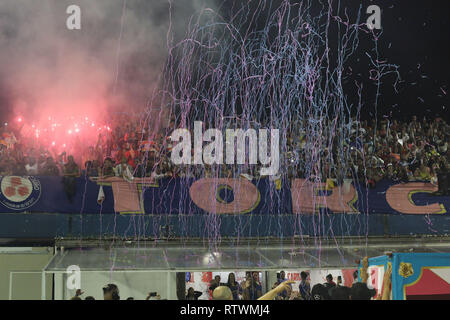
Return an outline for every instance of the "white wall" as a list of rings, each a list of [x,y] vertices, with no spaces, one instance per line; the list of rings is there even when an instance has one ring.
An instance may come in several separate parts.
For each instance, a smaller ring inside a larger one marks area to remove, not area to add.
[[[12,273],[12,300],[41,300],[41,288],[42,270],[47,264],[53,256],[53,248],[20,248],[16,247],[6,248],[1,247],[0,250],[0,300],[9,300],[10,278],[11,272],[22,272],[20,273]],[[52,275],[46,276],[46,299],[52,299]]]
[[[334,283],[335,282],[337,282],[337,277],[340,276],[344,279],[342,271],[342,269],[322,269],[318,270],[311,270],[310,274],[311,282],[310,280],[311,286],[311,287],[316,284],[321,283],[325,283],[326,281],[326,277],[328,274],[332,274]]]

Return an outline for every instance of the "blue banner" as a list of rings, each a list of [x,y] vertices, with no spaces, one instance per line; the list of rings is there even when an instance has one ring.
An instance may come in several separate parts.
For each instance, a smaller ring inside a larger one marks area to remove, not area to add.
[[[331,183],[314,184],[306,180],[296,179],[289,181],[273,181],[267,178],[251,181],[244,179],[185,179],[181,178],[153,180],[149,178],[136,178],[131,181],[126,181],[121,178],[115,177],[101,179],[84,177],[73,178],[35,176],[31,177],[3,176],[0,180],[0,213],[28,212],[32,213],[101,214],[110,214],[114,213],[131,214],[175,215],[180,214],[245,214],[262,215],[313,214],[318,212],[337,213],[440,215],[448,214],[450,207],[450,196],[434,196],[437,186],[424,182],[395,183],[390,181],[381,181],[373,188],[368,188],[364,185],[347,182],[342,185]]]

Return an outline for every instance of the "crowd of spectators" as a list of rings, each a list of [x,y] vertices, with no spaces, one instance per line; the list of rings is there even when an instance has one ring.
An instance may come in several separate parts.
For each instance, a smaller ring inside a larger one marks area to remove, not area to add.
[[[450,134],[449,125],[441,118],[419,120],[415,117],[401,121],[388,119],[365,121],[352,121],[345,130],[341,129],[336,133],[334,122],[330,121],[323,128],[312,137],[306,133],[307,122],[303,124],[299,129],[288,135],[288,154],[291,160],[286,163],[290,177],[294,177],[317,180],[318,175],[322,182],[328,182],[341,184],[346,180],[358,181],[362,183],[368,183],[369,187],[374,187],[379,181],[384,179],[397,182],[420,181],[426,181],[436,184],[439,171],[448,171],[449,156],[448,147]],[[310,164],[315,161],[317,163],[315,167]],[[319,151],[316,150],[319,145]]]
[[[429,181],[436,184],[439,170],[448,170],[449,156],[448,148],[450,129],[442,118],[418,120],[415,116],[408,121],[401,121],[384,119],[380,121],[352,121],[342,139],[329,139],[335,134],[332,122],[319,134],[308,134],[308,123],[298,123],[284,137],[286,144],[285,157],[281,157],[282,171],[289,177],[312,179],[319,175],[320,179],[333,181],[338,184],[347,179],[365,181],[372,187],[383,178],[400,182],[415,181]],[[117,176],[130,180],[134,177],[223,177],[234,178],[240,176],[259,178],[259,165],[175,166],[170,160],[172,145],[169,136],[177,126],[173,118],[166,133],[151,133],[143,128],[141,123],[123,115],[111,124],[110,132],[98,134],[97,143],[90,145],[79,142],[71,147],[69,151],[64,150],[60,153],[50,147],[28,143],[19,131],[14,132],[3,129],[0,147],[0,175],[42,175],[51,176],[62,175],[71,178],[84,174],[93,177],[100,176],[104,177]],[[320,156],[313,163],[319,171],[310,169],[313,165],[311,155],[313,148],[319,148]]]
[[[240,283],[236,281],[236,277],[234,273],[230,273],[226,283],[222,283],[219,275],[215,276],[209,287],[209,291],[212,295],[214,293],[215,289],[221,286],[225,286],[229,288],[232,294],[233,300],[256,300],[262,296],[262,285],[259,279],[259,272],[246,272],[246,278]]]
[[[369,300],[373,299],[378,300],[390,300],[391,296],[391,279],[392,271],[390,263],[384,275],[383,286],[383,291],[378,293],[367,285],[368,277],[368,259],[366,256],[362,262],[362,267],[360,270],[360,277],[358,277],[358,270],[353,273],[354,278],[351,287],[343,286],[341,277],[338,277],[336,284],[331,274],[327,275],[325,283],[318,283],[312,286],[308,280],[308,275],[305,271],[301,272],[301,281],[298,288],[293,288],[294,281],[286,280],[284,271],[281,271],[276,282],[270,291],[263,295],[261,283],[258,280],[258,272],[247,273],[247,278],[240,284],[233,281],[234,275],[228,279],[228,283],[220,283],[220,278],[218,275],[213,281],[210,290],[213,290],[213,299],[220,300]]]
[[[212,280],[208,288],[213,300],[323,300],[391,300],[391,284],[392,268],[390,263],[384,275],[383,284],[381,292],[377,292],[374,288],[370,288],[367,284],[369,278],[368,269],[368,256],[362,260],[362,268],[354,272],[351,287],[343,285],[341,277],[338,277],[335,283],[332,274],[327,275],[325,283],[318,283],[312,286],[309,281],[307,272],[301,271],[301,281],[297,288],[293,288],[294,281],[286,279],[284,270],[277,274],[278,277],[271,290],[264,294],[263,293],[262,285],[259,279],[259,272],[246,272],[246,278],[240,283],[238,283],[234,273],[230,273],[226,283],[221,282],[221,277],[218,275]],[[114,284],[109,284],[102,288],[104,300],[120,300],[119,288]],[[184,300],[198,300],[204,293],[195,290],[189,286]],[[145,300],[162,300],[160,295],[156,292],[151,292],[146,296]],[[85,293],[79,288],[70,300],[82,300],[81,296]],[[88,296],[84,300],[95,300],[92,296]],[[129,297],[125,300],[135,300],[135,297]]]

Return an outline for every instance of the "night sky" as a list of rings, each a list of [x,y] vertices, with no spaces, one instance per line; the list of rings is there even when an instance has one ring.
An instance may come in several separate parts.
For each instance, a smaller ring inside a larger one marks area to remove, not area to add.
[[[399,85],[398,94],[388,88],[391,82],[387,79],[383,87],[384,91],[380,101],[380,112],[387,115],[391,112],[398,118],[408,118],[412,115],[431,117],[439,115],[449,120],[449,93],[450,52],[449,47],[450,32],[448,16],[450,9],[450,1],[444,0],[423,1],[417,0],[399,0],[395,1],[363,1],[363,4],[368,3],[378,4],[382,9],[382,21],[383,33],[379,41],[379,45],[381,56],[391,62],[400,66],[400,74],[403,82]],[[344,2],[354,3],[357,1],[345,1]]]
[[[446,0],[435,0],[431,1],[417,0],[367,1],[344,0],[338,1],[332,1],[335,13],[339,2],[342,17],[345,7],[352,23],[356,21],[358,10],[362,8],[361,22],[365,22],[369,16],[365,12],[367,7],[374,4],[379,6],[382,10],[381,19],[382,33],[378,42],[378,50],[380,59],[399,66],[399,71],[401,79],[397,87],[398,93],[392,88],[396,79],[395,75],[389,75],[382,79],[381,94],[378,102],[377,117],[391,117],[404,120],[410,119],[412,115],[430,118],[439,116],[449,120],[450,94],[449,78],[450,70],[450,30],[449,23],[450,1]],[[368,119],[373,118],[375,114],[374,106],[376,87],[373,82],[369,80],[369,60],[366,53],[374,48],[373,37],[360,33],[360,44],[356,53],[347,63],[353,71],[344,87],[349,93],[355,90],[354,81],[362,82],[365,92],[361,117]],[[232,11],[234,0],[226,0],[222,10],[226,12]],[[264,24],[260,21],[253,25],[254,30],[260,28]],[[354,95],[349,95],[349,103],[357,103]],[[281,0],[270,1],[274,9]],[[331,25],[331,30],[336,31],[336,23]],[[317,0],[318,8],[323,1]],[[334,39],[330,35],[330,43]],[[297,0],[290,3],[298,3]]]

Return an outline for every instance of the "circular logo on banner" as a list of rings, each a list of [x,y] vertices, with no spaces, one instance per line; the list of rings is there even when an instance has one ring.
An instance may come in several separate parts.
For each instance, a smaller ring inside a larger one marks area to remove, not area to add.
[[[6,207],[15,210],[23,210],[28,208],[34,205],[39,199],[41,195],[41,185],[38,179],[31,177],[6,176],[4,177],[0,177],[1,180],[0,185],[1,192],[0,197],[0,203]]]

